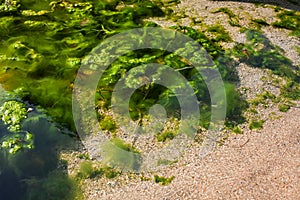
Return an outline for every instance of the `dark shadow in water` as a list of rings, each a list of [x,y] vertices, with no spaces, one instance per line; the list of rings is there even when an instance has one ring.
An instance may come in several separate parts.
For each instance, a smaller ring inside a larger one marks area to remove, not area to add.
[[[284,56],[284,50],[277,46],[271,43],[271,41],[264,35],[258,31],[254,30],[248,30],[245,32],[248,41],[247,44],[239,44],[234,48],[236,52],[240,52],[247,51],[247,56],[243,55],[240,61],[245,63],[250,66],[260,68],[265,68],[270,69],[273,73],[282,77],[286,77],[298,83],[300,80],[299,74],[295,73],[299,68],[293,64],[291,60]]]
[[[288,9],[293,10],[300,11],[300,1],[298,0],[235,0],[237,2],[250,3],[255,3],[268,4],[282,7]],[[213,0],[214,1],[229,1],[229,0]],[[231,1],[235,1],[234,0],[230,0]]]
[[[0,200],[42,199],[70,199],[69,197],[72,192],[70,189],[72,184],[65,171],[57,170],[59,159],[59,150],[61,150],[63,146],[69,149],[75,149],[73,145],[75,140],[66,134],[67,131],[50,121],[49,117],[39,112],[36,111],[29,113],[28,118],[23,121],[22,125],[22,129],[31,132],[34,136],[34,149],[30,150],[25,149],[20,151],[14,155],[10,155],[7,151],[0,150]],[[7,132],[5,127],[1,121],[0,130],[2,132]],[[62,188],[68,188],[62,192]],[[52,171],[56,171],[54,175]],[[60,184],[59,186],[54,184]],[[50,190],[47,192],[44,190]]]
[[[18,178],[12,169],[6,169],[2,171],[0,175],[0,199],[11,200],[17,200],[22,198],[22,194],[24,194],[25,190],[21,185]],[[3,162],[2,159],[1,162]]]

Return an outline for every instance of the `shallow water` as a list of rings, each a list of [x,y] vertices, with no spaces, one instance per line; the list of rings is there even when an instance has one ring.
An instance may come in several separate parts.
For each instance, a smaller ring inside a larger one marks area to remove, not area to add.
[[[69,135],[70,131],[58,124],[53,122],[50,117],[44,114],[42,110],[25,102],[23,103],[30,109],[27,115],[27,118],[22,121],[21,126],[21,131],[17,132],[20,134],[25,131],[33,134],[33,140],[34,148],[20,150],[15,153],[11,153],[5,148],[0,149],[0,199],[12,200],[25,199],[33,193],[42,193],[42,191],[38,191],[37,185],[32,183],[42,184],[47,181],[45,179],[52,171],[57,169],[57,165],[59,161],[58,153],[62,146],[72,148],[72,142],[74,141]],[[0,134],[1,144],[6,137],[16,134],[15,132],[9,131],[3,121],[0,121]],[[10,95],[0,86],[1,90],[0,95],[0,101],[1,105],[6,101],[21,101],[21,100]]]
[[[5,150],[0,150],[0,199],[75,199],[72,191],[77,189],[65,173],[56,170],[59,162],[58,153],[61,146],[71,146],[76,136],[71,110],[71,98],[74,79],[84,57],[104,39],[123,30],[144,26],[142,19],[146,17],[163,15],[162,4],[155,5],[148,1],[129,0],[125,1],[109,1],[97,0],[91,1],[79,0],[59,1],[43,0],[39,1],[29,0],[19,1],[1,0],[0,8],[0,106],[7,100],[16,100],[25,104],[27,108],[33,108],[32,112],[27,113],[28,117],[21,122],[22,130],[32,133],[34,137],[34,149],[24,149],[14,154],[10,154]],[[241,117],[241,111],[244,106],[232,83],[237,82],[238,78],[234,70],[230,68],[231,55],[225,53],[223,49],[214,42],[206,37],[204,33],[192,29],[177,26],[176,31],[182,31],[206,47],[208,52],[217,64],[226,84],[226,91],[230,97],[230,104],[228,108],[228,118],[238,121]],[[287,68],[291,63],[279,54],[266,54],[271,49],[276,51],[267,40],[263,40],[270,49],[262,49],[250,59],[243,62],[256,67],[263,66],[274,71],[278,74],[299,80],[299,76],[297,76]],[[116,65],[109,69],[113,71],[117,64],[125,66],[127,70],[142,63],[137,58],[149,60],[148,50],[125,55],[117,61]],[[152,105],[159,93],[166,90],[156,87],[157,93],[148,96],[148,102],[144,100],[145,94],[140,89],[135,95],[137,100],[132,102],[133,110],[146,109]],[[204,103],[202,116],[204,123],[210,117],[210,103],[209,96],[201,81],[196,80],[195,87],[203,89],[198,93]],[[157,51],[153,51],[154,59],[149,61],[158,61],[183,68],[187,65],[181,63],[179,59]],[[104,93],[113,87],[114,82],[107,86],[107,80],[113,82],[120,74],[111,74],[108,71],[103,88],[103,94],[98,94],[106,106],[111,94]],[[245,57],[240,53],[244,47],[248,49],[249,54],[256,53],[252,44],[237,46],[233,50],[242,61]],[[7,126],[0,121],[0,139],[13,134],[7,130]],[[258,44],[262,39],[258,32],[249,32],[249,39]],[[160,98],[167,104],[177,99],[168,96]],[[191,76],[192,71],[183,71],[187,76]],[[270,68],[274,65],[279,66],[275,69]],[[138,116],[137,110],[133,115]],[[124,2],[131,6],[124,6]],[[148,26],[156,26],[154,23]]]
[[[120,1],[90,1],[78,0],[60,1],[42,0],[38,1],[32,0],[17,1],[7,0],[0,0],[0,9],[0,107],[6,101],[12,100],[21,102],[26,105],[26,109],[30,108],[34,110],[27,113],[27,118],[22,121],[20,133],[11,132],[7,130],[8,126],[0,121],[0,138],[2,143],[7,137],[26,132],[32,133],[34,148],[26,148],[19,150],[15,153],[10,153],[6,148],[1,148],[0,155],[0,199],[6,200],[31,199],[75,199],[77,189],[76,185],[64,171],[57,170],[58,163],[62,161],[57,157],[62,146],[72,148],[76,137],[71,110],[71,98],[74,80],[82,58],[104,38],[109,35],[131,27],[140,27],[139,22],[144,16],[162,15],[162,11],[148,1],[141,3],[137,1],[127,1],[131,4],[141,4],[134,9],[129,7],[117,12],[115,8]]]

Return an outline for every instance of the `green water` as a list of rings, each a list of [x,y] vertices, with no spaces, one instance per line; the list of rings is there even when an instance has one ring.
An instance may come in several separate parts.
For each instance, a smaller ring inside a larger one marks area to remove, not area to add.
[[[19,102],[24,105],[25,109],[33,108],[32,112],[26,113],[26,118],[22,118],[20,127],[13,131],[8,130],[9,126],[4,121],[0,123],[0,138],[3,145],[0,152],[0,199],[10,200],[25,199],[76,199],[81,197],[77,184],[63,171],[56,169],[60,161],[58,156],[61,146],[72,148],[72,143],[77,135],[70,131],[75,131],[71,111],[71,98],[74,80],[82,59],[86,55],[102,40],[111,35],[130,28],[143,26],[142,18],[153,16],[161,16],[165,13],[158,7],[164,7],[161,3],[155,4],[150,1],[86,1],[82,0],[74,1],[55,1],[43,0],[39,1],[27,0],[22,1],[0,0],[0,82],[2,86],[1,106],[6,102]],[[34,137],[29,140],[30,145],[23,141],[29,135]]]
[[[142,26],[141,21],[143,17],[147,16],[162,15],[162,11],[154,4],[144,0],[142,4],[137,1],[128,1],[128,5],[134,3],[134,7],[125,7],[118,10],[115,9],[119,1],[109,1],[109,3],[102,1],[37,1],[12,1],[11,5],[5,6],[9,3],[2,3],[2,8],[0,26],[0,81],[3,87],[9,91],[16,90],[21,98],[42,106],[54,119],[64,123],[71,128],[73,122],[70,111],[72,83],[76,75],[76,72],[80,65],[82,57],[85,55],[103,39],[111,34],[116,33],[125,29]]]
[[[1,104],[9,102],[11,106],[17,105],[24,106],[26,118],[22,118],[19,124],[15,123],[9,127],[10,121],[0,121],[0,142],[2,146],[0,150],[0,198],[9,200],[26,199],[64,199],[75,194],[74,190],[77,186],[70,180],[65,172],[57,169],[59,159],[58,154],[60,149],[64,146],[72,149],[74,140],[69,136],[71,132],[65,128],[58,124],[53,122],[43,111],[11,95],[8,95],[1,87],[1,97],[0,95]],[[25,113],[10,111],[15,113],[14,117],[19,114],[21,115]],[[63,192],[59,192],[59,187],[64,188]],[[31,111],[26,113],[28,107]],[[51,188],[56,191],[51,192]],[[29,133],[31,136],[26,138]],[[6,107],[6,111],[10,110]],[[69,189],[66,188],[72,188],[73,191]],[[6,143],[9,145],[4,146]]]

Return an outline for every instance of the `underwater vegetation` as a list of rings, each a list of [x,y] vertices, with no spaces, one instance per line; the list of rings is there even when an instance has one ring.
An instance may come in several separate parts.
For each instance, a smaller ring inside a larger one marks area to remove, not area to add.
[[[15,96],[1,100],[0,111],[1,122],[0,127],[0,193],[4,199],[82,199],[76,181],[57,169],[58,161],[58,147],[69,143],[69,136],[76,137],[73,119],[71,111],[73,83],[84,57],[103,40],[125,30],[147,26],[158,27],[155,23],[142,21],[146,18],[157,16],[172,15],[172,11],[169,7],[180,1],[99,0],[95,1],[82,0],[56,1],[45,0],[37,2],[32,0],[0,0],[0,83],[4,89],[10,92]],[[237,44],[232,51],[224,50],[219,42],[233,42],[228,33],[221,25],[217,24],[206,29],[216,37],[210,39],[204,32],[180,25],[169,28],[185,34],[199,43],[208,53],[223,78],[227,97],[227,106],[226,125],[238,133],[242,133],[236,126],[244,121],[242,113],[248,105],[236,89],[235,84],[238,80],[233,56],[254,67],[268,68],[275,74],[286,77],[291,80],[281,88],[283,96],[293,99],[300,99],[299,74],[289,59],[283,56],[281,50],[274,45],[258,31],[246,30],[248,44]],[[209,92],[204,81],[188,62],[175,54],[158,49],[145,49],[121,55],[104,73],[98,85],[95,103],[95,109],[110,111],[112,92],[116,83],[127,71],[142,64],[157,63],[171,66],[186,78],[195,91],[201,112],[200,126],[208,127],[211,116],[211,105]],[[179,101],[171,90],[158,84],[148,84],[136,90],[129,102],[130,114],[134,120],[138,120],[149,113],[149,108],[158,103],[166,108],[168,117],[180,117]],[[113,165],[123,165],[125,169],[137,171],[142,163],[140,151],[113,134],[110,143],[103,147]],[[120,173],[111,167],[96,168],[89,162],[85,162],[81,165],[77,178],[90,178],[104,176],[111,179]],[[299,22],[295,12],[280,11],[278,15],[280,21],[273,23],[272,26],[289,29],[296,36],[299,31]],[[97,114],[102,129],[115,133],[118,126],[108,114]],[[237,16],[226,7],[215,11],[227,14],[231,25],[239,26]],[[175,138],[175,132],[166,131],[157,135],[157,141],[162,143]],[[154,181],[167,186],[175,177],[166,178],[155,175]],[[253,121],[251,128],[262,128],[263,121]],[[133,86],[137,83],[133,80],[126,82],[127,86]],[[262,20],[253,21],[261,25],[268,25]],[[285,111],[289,105],[282,104],[280,110]],[[36,109],[32,112],[28,112],[28,104]],[[241,53],[245,48],[250,58]],[[175,162],[163,160],[161,164]],[[66,130],[62,127],[68,127],[71,131]],[[186,48],[194,48],[187,45]]]
[[[14,97],[1,101],[1,130],[0,137],[1,141],[0,160],[0,197],[7,200],[28,199],[81,199],[81,193],[75,181],[63,172],[57,171],[58,159],[58,150],[61,144],[67,145],[70,139],[68,135],[75,136],[72,132],[63,129],[61,124],[74,132],[73,120],[71,112],[71,99],[73,84],[77,71],[81,64],[82,58],[101,41],[107,37],[127,29],[144,26],[143,18],[147,17],[164,15],[164,11],[171,12],[171,10],[166,8],[168,2],[136,1],[132,0],[124,1],[53,1],[47,0],[38,2],[30,0],[18,1],[0,0],[0,83],[5,90],[12,92]],[[111,169],[104,169],[96,173],[104,173],[106,177],[113,177],[117,174]],[[105,118],[103,125],[105,129],[112,130],[114,125],[108,125],[109,118]],[[36,109],[32,112],[27,112],[28,104]],[[126,148],[121,141],[114,141],[121,148]],[[135,166],[136,158],[131,163]],[[59,122],[60,126],[53,122]],[[51,120],[47,115],[52,116]]]
[[[34,147],[33,142],[33,137],[32,133],[31,133],[26,130],[22,130],[21,125],[22,120],[24,120],[27,116],[26,108],[24,103],[13,100],[9,101],[7,101],[3,103],[3,104],[0,108],[0,116],[3,122],[3,125],[7,127],[7,130],[3,127],[0,128],[3,130],[0,134],[1,138],[0,139],[0,149],[4,149],[8,151],[8,153],[13,154],[17,153],[19,150],[24,149],[31,149]]]
[[[264,120],[263,122],[263,120],[259,120],[257,121],[253,120],[252,122],[251,120],[249,127],[251,130],[260,129],[263,127]]]
[[[292,61],[287,58],[283,55],[283,50],[278,47],[273,45],[260,31],[254,30],[247,30],[245,31],[248,42],[245,44],[238,44],[234,47],[233,51],[233,55],[241,59],[242,62],[244,62],[250,66],[254,67],[270,69],[273,73],[282,77],[285,77],[292,81],[296,84],[299,83],[300,79],[299,71],[297,66],[293,65]],[[247,55],[240,52],[247,51]]]
[[[97,95],[98,101],[101,102],[102,109],[109,109],[111,96],[114,87],[118,80],[123,76],[126,71],[143,64],[149,63],[157,63],[170,66],[184,76],[194,90],[198,100],[201,104],[200,108],[202,118],[200,124],[207,127],[210,121],[210,112],[211,108],[210,95],[205,82],[192,66],[179,56],[173,53],[155,49],[147,49],[132,52],[119,57],[116,61],[112,63],[102,76],[98,86]],[[233,59],[216,43],[221,40],[229,40],[221,38],[216,40],[210,39],[203,33],[192,28],[183,26],[175,26],[169,28],[182,32],[196,41],[204,48],[215,62],[215,66],[220,72],[222,77],[225,82],[225,89],[228,96],[234,104],[227,104],[228,112],[227,117],[229,121],[235,119],[242,119],[238,117],[245,106],[245,104],[239,94],[236,90],[234,84],[238,79],[233,63]],[[168,117],[180,117],[180,107],[177,99],[174,93],[169,89],[157,84],[149,84],[139,88],[135,91],[130,100],[129,105],[130,114],[133,119],[137,120],[143,116],[148,114],[148,109],[153,105],[158,103],[166,109]],[[126,80],[126,86],[134,88],[137,80],[133,78]],[[223,27],[216,25],[209,30],[215,32],[221,31],[221,35],[225,31]],[[146,73],[140,68],[139,71],[135,70],[136,73]],[[199,58],[204,64],[207,58]],[[186,48],[195,48],[187,44]],[[101,63],[106,61],[101,59]]]
[[[78,172],[76,177],[82,179],[92,178],[104,176],[107,178],[111,179],[114,178],[120,174],[120,172],[110,167],[105,166],[101,167],[94,167],[92,162],[90,161],[85,161],[81,163],[80,166],[79,172]]]
[[[238,16],[235,15],[230,9],[226,7],[222,7],[215,11],[212,12],[215,13],[221,13],[219,12],[226,14],[228,17],[229,18],[228,23],[232,26],[241,27],[241,25],[239,25],[239,20]]]
[[[57,171],[52,171],[54,172],[49,173],[47,177],[42,179],[35,179],[33,178],[25,180],[25,181],[29,186],[27,197],[26,199],[31,200],[41,199],[48,200],[59,200],[57,199],[66,200],[76,200],[83,199],[83,196],[78,185],[75,180],[74,180],[70,178],[65,174],[61,172]]]
[[[127,143],[121,139],[117,137],[110,139],[110,142],[105,143],[102,148],[103,163],[109,163],[110,167],[117,168],[121,171],[138,171],[140,167],[142,159],[140,152],[130,144]]]
[[[293,11],[280,10],[278,14],[277,15],[278,21],[272,23],[271,25],[274,27],[280,28],[284,28],[290,30],[291,30],[290,36],[291,35],[295,36],[299,38],[300,38],[300,16],[299,12]]]
[[[2,19],[0,25],[1,29],[6,30],[0,33],[3,39],[0,44],[0,80],[4,88],[11,91],[15,91],[19,97],[42,107],[53,119],[74,130],[71,108],[71,95],[74,78],[84,56],[103,39],[117,33],[127,29],[145,26],[158,26],[153,23],[143,22],[143,18],[154,16],[163,16],[169,3],[157,1],[153,2],[149,1],[97,1],[44,1],[37,5],[29,1],[14,1],[7,10],[3,1],[3,8],[0,13]],[[122,56],[109,68],[100,82],[98,91],[99,93],[97,101],[102,102],[105,108],[109,106],[111,89],[124,71],[145,63],[156,61],[163,64],[171,65],[179,69],[189,67],[178,56],[157,50],[145,50]],[[232,68],[228,67],[228,58],[219,58],[225,51],[215,42],[232,40],[222,26],[217,25],[207,30],[218,35],[213,40],[209,39],[201,32],[188,27],[172,27],[173,29],[183,32],[201,44],[215,60],[224,78],[229,81],[226,86],[230,87],[230,81],[237,78]],[[178,106],[176,97],[172,97],[167,89],[160,86],[155,85],[149,88],[142,88],[134,93],[131,101],[132,109],[131,116],[136,119],[142,116],[138,113],[147,113],[147,108],[157,102],[157,95],[161,98],[161,104],[170,108],[170,113],[174,113]],[[199,100],[205,104],[200,108],[208,114],[203,114],[209,122],[209,106],[208,92],[203,83],[194,85],[199,88],[198,93]],[[191,80],[193,71],[188,69],[179,71]],[[113,123],[109,126],[102,122],[102,127],[113,130]],[[105,83],[104,87],[100,83]],[[104,120],[110,121],[106,117]]]
[[[0,82],[5,89],[12,92],[24,102],[28,102],[41,109],[55,121],[75,132],[74,124],[71,111],[71,98],[74,79],[84,57],[105,38],[129,29],[147,26],[159,26],[154,23],[142,21],[147,17],[160,16],[173,13],[169,6],[180,1],[137,1],[133,0],[121,1],[53,1],[46,0],[39,3],[28,0],[24,1],[1,1],[0,12],[0,38]],[[146,49],[129,53],[121,56],[106,70],[98,84],[95,107],[106,111],[110,109],[111,93],[117,81],[123,76],[126,71],[143,64],[154,62],[171,66],[183,75],[194,88],[200,105],[201,117],[199,124],[204,127],[208,127],[210,120],[211,105],[209,93],[204,81],[187,62],[175,54],[157,49]],[[238,80],[231,58],[218,43],[231,41],[230,36],[222,26],[217,24],[207,30],[217,36],[213,39],[209,39],[203,32],[188,27],[176,26],[170,28],[183,33],[195,40],[206,50],[215,63],[214,67],[218,68],[225,82],[226,94],[232,103],[228,103],[227,121],[237,123],[242,121],[241,114],[246,105],[244,101],[234,87],[234,82]],[[130,101],[130,114],[133,119],[138,120],[148,114],[150,106],[158,103],[166,108],[168,117],[180,117],[179,106],[177,98],[169,89],[157,84],[150,84],[136,90]],[[140,152],[114,135],[111,141],[117,149],[106,146],[109,158],[116,163],[125,163],[130,169],[138,170],[141,161]],[[98,114],[101,129],[114,133],[119,128],[111,117],[104,114]],[[28,138],[34,141],[37,137],[28,125],[22,125],[22,130],[29,131],[21,140]],[[167,132],[160,135],[157,139],[162,142],[172,139],[173,135]],[[27,147],[31,147],[35,150],[40,148],[36,142],[26,142]],[[19,148],[22,154],[26,147]],[[130,152],[130,158],[128,159],[126,152]],[[126,82],[130,86],[136,83]]]
[[[11,91],[15,90],[22,99],[43,107],[47,112],[55,120],[74,130],[73,121],[71,113],[71,99],[72,85],[83,56],[87,55],[100,41],[111,35],[127,29],[144,26],[143,18],[153,16],[163,16],[164,5],[160,2],[154,3],[150,1],[54,1],[47,0],[37,3],[29,0],[25,1],[7,1],[0,2],[0,35],[1,39],[0,44],[0,80],[4,88]]]
[[[166,185],[170,184],[175,177],[176,176],[172,176],[168,178],[162,176],[154,175],[154,182],[157,183],[161,184],[162,185]]]
[[[170,140],[174,138],[175,137],[175,133],[174,133],[170,131],[166,131],[162,133],[158,135],[157,134],[157,138],[156,136],[158,142],[164,142],[168,139],[170,139]]]
[[[37,5],[29,1],[15,1],[7,9],[2,1],[3,8],[0,13],[2,18],[0,26],[4,31],[0,33],[3,39],[0,44],[0,81],[7,90],[14,91],[23,100],[31,102],[44,108],[53,119],[74,130],[71,108],[71,95],[74,78],[84,56],[103,39],[127,29],[145,26],[158,26],[153,23],[143,22],[143,18],[154,16],[163,16],[168,7],[168,3],[157,1],[153,2],[149,1],[93,1],[44,1]],[[154,50],[145,50],[122,56],[115,61],[100,80],[97,101],[105,108],[109,108],[112,88],[125,71],[142,64],[156,61],[162,64],[171,65],[176,68],[198,89],[197,96],[203,104],[201,108],[203,112],[203,118],[202,125],[206,126],[210,118],[210,103],[208,91],[203,80],[192,80],[194,71],[177,56],[171,53]],[[231,93],[237,93],[230,84],[234,80],[238,80],[233,68],[228,66],[229,58],[221,58],[225,51],[216,43],[220,41],[232,41],[223,26],[217,25],[209,28],[210,32],[217,34],[213,40],[209,39],[205,34],[188,27],[171,27],[188,35],[201,44],[215,61],[226,82],[227,91]],[[131,116],[136,119],[147,113],[150,106],[158,102],[169,109],[169,114],[174,113],[178,110],[178,104],[176,98],[165,88],[155,84],[148,88],[144,87],[136,91],[131,100]],[[103,129],[115,130],[114,123],[110,124],[110,119],[99,116]],[[228,119],[232,118],[232,114],[239,116],[239,112],[229,112]],[[231,14],[228,10],[221,11]],[[232,96],[239,98],[238,94]]]
[[[6,109],[5,118],[7,121],[0,121],[0,139],[1,143],[0,150],[0,190],[1,198],[10,200],[11,199],[71,199],[78,194],[77,184],[66,175],[59,171],[55,172],[59,161],[58,156],[58,149],[65,145],[69,145],[70,139],[65,132],[58,124],[54,124],[47,116],[36,109],[28,113],[23,109],[27,107],[24,102],[8,99],[6,99],[1,108],[5,108],[7,105],[12,104]],[[19,110],[10,110],[9,108],[17,108],[18,107],[22,108]]]

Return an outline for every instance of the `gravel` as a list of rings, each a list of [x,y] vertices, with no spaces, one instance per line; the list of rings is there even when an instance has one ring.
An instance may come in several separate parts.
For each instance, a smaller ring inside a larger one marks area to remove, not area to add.
[[[300,108],[300,102],[296,102],[295,106],[285,113],[279,112],[276,104],[257,108],[258,116],[265,121],[262,129],[254,131],[248,128],[249,120],[241,126],[243,134],[230,134],[224,145],[217,147],[214,152],[203,158],[199,159],[199,145],[195,144],[188,149],[183,157],[179,159],[177,163],[170,166],[170,168],[158,171],[154,174],[166,177],[176,176],[174,180],[167,187],[153,182],[153,173],[133,174],[124,174],[112,179],[102,178],[86,179],[83,184],[84,195],[87,200],[122,199],[134,200],[147,199],[162,199],[168,200],[183,199],[300,199]],[[185,11],[187,15],[203,20],[207,24],[215,24],[217,21],[227,29],[234,41],[245,42],[245,36],[235,27],[229,26],[227,14],[221,13],[211,13],[221,7],[228,7],[241,18],[240,23],[246,27],[251,27],[251,19],[263,18],[269,23],[274,22],[276,14],[271,6],[258,7],[253,4],[229,1],[189,0],[182,0],[182,3],[175,9]],[[238,64],[237,69],[240,80],[239,89],[243,92],[246,99],[251,100],[264,91],[269,91],[278,97],[280,89],[265,78],[271,76],[269,71],[250,67],[244,64]],[[293,47],[300,46],[299,39],[288,35],[290,31],[268,27],[261,28],[265,36],[274,44],[282,48],[287,56],[296,65],[300,65],[300,56]],[[175,25],[179,23],[183,25],[189,25],[190,21],[186,18],[177,22],[172,22],[157,18],[152,20],[163,26]],[[79,159],[72,159],[77,163],[69,166],[69,174],[75,174]],[[147,181],[141,181],[141,176],[151,179]],[[286,1],[277,1],[281,3]]]

